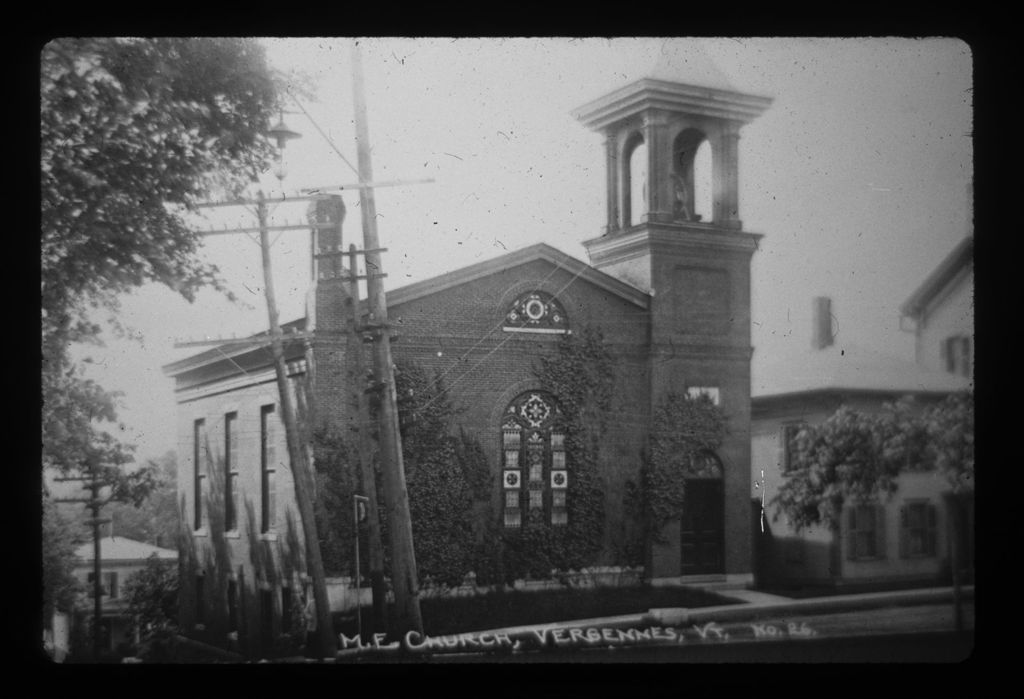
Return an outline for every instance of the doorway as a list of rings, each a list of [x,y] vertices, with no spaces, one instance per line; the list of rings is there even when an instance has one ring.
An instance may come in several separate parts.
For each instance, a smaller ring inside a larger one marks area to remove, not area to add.
[[[685,503],[681,519],[681,575],[696,575],[724,573],[724,496],[723,479],[687,479],[686,486]]]

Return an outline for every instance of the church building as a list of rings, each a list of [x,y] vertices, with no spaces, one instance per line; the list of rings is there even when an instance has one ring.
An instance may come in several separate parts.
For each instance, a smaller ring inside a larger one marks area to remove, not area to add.
[[[551,355],[565,335],[598,329],[616,365],[610,414],[600,438],[598,472],[604,499],[604,524],[594,565],[621,566],[627,481],[636,481],[655,411],[669,393],[710,396],[727,418],[725,441],[687,483],[687,511],[647,545],[643,577],[652,581],[751,583],[753,533],[750,492],[751,304],[750,266],[760,235],[744,231],[738,208],[739,129],[763,113],[772,100],[717,86],[687,84],[657,77],[640,79],[575,110],[576,119],[602,136],[606,157],[607,225],[586,242],[587,263],[541,243],[387,292],[388,330],[399,338],[391,348],[396,365],[417,364],[430,376],[445,375],[457,427],[480,443],[487,460],[491,525],[508,532],[528,526],[567,527],[573,512],[574,474],[561,426],[567,406],[537,381],[538,358]],[[186,630],[218,616],[229,637],[266,645],[284,630],[301,594],[301,540],[271,355],[264,335],[203,352],[165,367],[176,383],[180,453],[179,493],[193,549],[183,554],[182,623]],[[288,373],[308,379],[310,408],[317,418],[344,424],[352,415],[352,351],[367,351],[344,341],[348,327],[346,271],[339,256],[343,206],[339,197],[316,211],[340,222],[337,230],[317,234],[317,268],[307,317],[285,325]]]

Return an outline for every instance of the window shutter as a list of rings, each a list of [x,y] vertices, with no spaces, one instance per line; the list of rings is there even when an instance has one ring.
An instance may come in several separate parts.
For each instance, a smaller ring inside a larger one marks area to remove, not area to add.
[[[885,510],[884,506],[877,506],[874,508],[875,520],[876,546],[876,556],[883,559],[887,558],[885,523],[886,525]]]
[[[946,338],[940,344],[940,359],[944,367],[949,371],[951,362],[950,359],[950,339]]]
[[[899,552],[900,558],[908,558],[909,554],[909,542],[908,515],[907,506],[903,505],[900,510]]]
[[[848,512],[847,523],[847,560],[856,560],[857,556],[856,551],[856,507],[851,507]]]
[[[937,525],[936,527],[937,516],[936,507],[930,503],[927,506],[927,535],[926,539],[927,553],[932,556],[936,555],[937,549],[936,541],[937,533]]]

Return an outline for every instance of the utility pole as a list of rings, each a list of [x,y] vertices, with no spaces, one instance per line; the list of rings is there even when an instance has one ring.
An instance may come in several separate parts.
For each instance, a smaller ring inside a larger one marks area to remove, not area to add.
[[[101,552],[101,541],[100,528],[102,524],[110,522],[110,518],[100,518],[100,509],[108,502],[100,499],[100,490],[105,484],[101,483],[94,463],[86,461],[89,476],[55,478],[55,482],[87,481],[85,488],[91,492],[91,498],[58,498],[56,502],[69,503],[81,503],[91,510],[92,517],[85,522],[93,528],[93,552],[94,556],[93,569],[93,648],[94,658],[98,659],[102,651],[102,631],[101,627],[102,609]]]
[[[365,187],[359,189],[364,237],[369,315],[374,341],[374,370],[377,381],[383,384],[379,413],[380,457],[391,550],[392,581],[395,601],[394,633],[399,635],[411,630],[423,633],[418,594],[418,579],[401,444],[385,294],[381,276],[382,268],[373,188]],[[360,182],[368,183],[373,180],[360,48],[355,44],[352,51],[354,112],[358,159],[358,175]]]
[[[385,624],[386,590],[384,584],[384,561],[378,505],[369,409],[365,385],[366,371],[363,360],[362,335],[359,331],[360,321],[358,305],[359,299],[357,252],[355,244],[349,246],[349,292],[346,301],[350,311],[348,336],[352,370],[352,383],[356,410],[357,440],[362,491],[366,499],[368,527],[369,569],[372,594],[373,616],[373,627],[375,631],[383,631]]]
[[[286,434],[286,439],[296,498],[303,530],[307,565],[312,580],[317,616],[317,631],[324,657],[335,657],[337,650],[331,619],[325,576],[313,506],[313,479],[309,469],[308,446],[300,439],[286,371],[282,337],[275,297],[271,263],[267,203],[261,190],[256,197],[265,292],[270,328],[271,347]]]

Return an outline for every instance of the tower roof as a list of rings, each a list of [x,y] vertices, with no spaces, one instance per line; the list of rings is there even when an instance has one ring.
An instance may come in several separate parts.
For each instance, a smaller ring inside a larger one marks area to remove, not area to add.
[[[664,45],[654,66],[644,77],[656,80],[696,85],[719,90],[739,92],[730,80],[699,43],[690,41]]]
[[[772,102],[771,98],[746,94],[723,89],[671,81],[647,76],[573,110],[573,115],[591,129],[599,130],[651,109],[658,109],[670,112],[681,112],[748,123],[765,111]]]
[[[725,119],[747,123],[760,115],[771,103],[771,98],[741,93],[706,51],[698,40],[664,43],[654,66],[640,78],[572,111],[575,117],[594,130],[599,130],[652,108]]]

